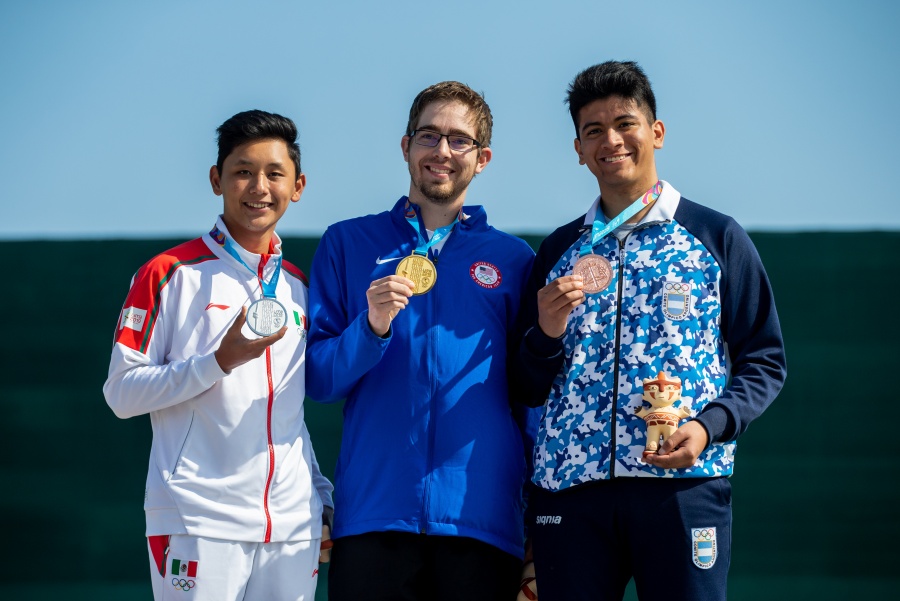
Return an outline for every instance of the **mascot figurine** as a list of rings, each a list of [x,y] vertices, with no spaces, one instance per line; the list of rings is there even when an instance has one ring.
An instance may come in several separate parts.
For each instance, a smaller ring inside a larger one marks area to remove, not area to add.
[[[636,416],[644,419],[647,427],[647,440],[643,456],[657,454],[661,442],[665,442],[677,429],[679,421],[690,416],[690,412],[682,405],[676,408],[672,405],[681,398],[681,381],[678,377],[670,376],[661,370],[655,379],[648,378],[643,380],[643,392],[642,399],[650,404],[651,408],[640,407],[635,411]]]

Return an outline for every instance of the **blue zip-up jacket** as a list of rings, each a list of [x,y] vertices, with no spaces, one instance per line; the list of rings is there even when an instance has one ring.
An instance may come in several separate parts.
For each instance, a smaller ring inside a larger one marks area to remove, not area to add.
[[[736,439],[779,393],[786,375],[784,346],[771,289],[759,256],[745,231],[731,218],[687,200],[666,182],[661,195],[638,226],[620,241],[615,235],[606,236],[594,251],[612,264],[612,280],[604,291],[590,296],[570,314],[567,330],[561,339],[549,339],[537,326],[536,291],[558,277],[570,274],[582,246],[588,242],[600,199],[586,215],[556,230],[541,246],[536,257],[517,331],[524,332],[515,365],[522,400],[532,406],[545,405],[535,449],[533,483],[548,490],[561,490],[587,482],[626,476],[673,477],[712,477],[732,474]],[[641,461],[646,439],[644,420],[634,414],[642,405],[642,381],[664,371],[682,379],[682,405],[707,429],[711,443],[690,469],[662,469]]]
[[[523,556],[523,487],[528,475],[525,456],[530,457],[539,413],[509,402],[506,367],[507,347],[534,254],[526,242],[490,227],[483,207],[463,207],[463,215],[436,257],[437,278],[433,290],[410,298],[408,306],[396,315],[387,338],[377,337],[369,328],[366,291],[372,281],[394,274],[399,260],[412,254],[419,237],[404,215],[419,208],[403,196],[390,212],[352,219],[330,226],[323,236],[313,260],[310,293],[310,337],[307,352],[307,394],[316,401],[331,402],[346,398],[341,449],[336,471],[334,538],[376,531],[392,531],[473,537],[519,557]]]

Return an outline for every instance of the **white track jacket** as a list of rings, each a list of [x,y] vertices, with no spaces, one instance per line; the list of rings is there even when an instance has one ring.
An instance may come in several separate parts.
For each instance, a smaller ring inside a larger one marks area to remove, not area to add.
[[[321,537],[323,504],[333,507],[331,483],[320,473],[304,420],[307,280],[298,268],[283,261],[275,295],[289,313],[288,333],[261,356],[225,374],[213,354],[241,309],[262,296],[256,270],[267,283],[275,270],[272,256],[280,254],[281,240],[276,235],[269,255],[255,255],[232,243],[246,267],[224,250],[228,233],[220,217],[212,232],[158,255],[142,267],[134,277],[117,326],[108,377],[103,389],[108,404],[120,419],[149,413],[153,434],[145,498],[147,535],[185,534],[228,540],[256,542],[311,540]],[[255,337],[245,325],[244,336]]]

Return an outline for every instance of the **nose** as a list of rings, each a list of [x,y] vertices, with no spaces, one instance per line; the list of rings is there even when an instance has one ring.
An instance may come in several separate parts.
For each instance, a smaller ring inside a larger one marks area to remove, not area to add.
[[[603,141],[603,146],[610,148],[616,148],[622,145],[623,141],[621,136],[617,130],[612,127],[607,133]]]
[[[448,157],[452,155],[449,145],[449,138],[445,135],[441,135],[437,145],[432,148],[433,154],[436,156],[444,157]]]
[[[250,191],[253,193],[258,194],[265,195],[268,191],[268,179],[266,173],[261,172],[252,179]]]

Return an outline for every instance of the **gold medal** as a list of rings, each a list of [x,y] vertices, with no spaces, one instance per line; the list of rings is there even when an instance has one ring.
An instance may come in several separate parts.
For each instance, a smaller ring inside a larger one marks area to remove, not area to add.
[[[608,260],[596,254],[587,254],[578,259],[573,269],[573,275],[578,275],[582,276],[583,282],[583,292],[590,294],[594,294],[602,291],[608,286],[612,279],[612,269]]]
[[[414,253],[400,261],[395,273],[414,282],[413,295],[420,295],[428,292],[434,285],[436,281],[436,266],[425,256]]]

